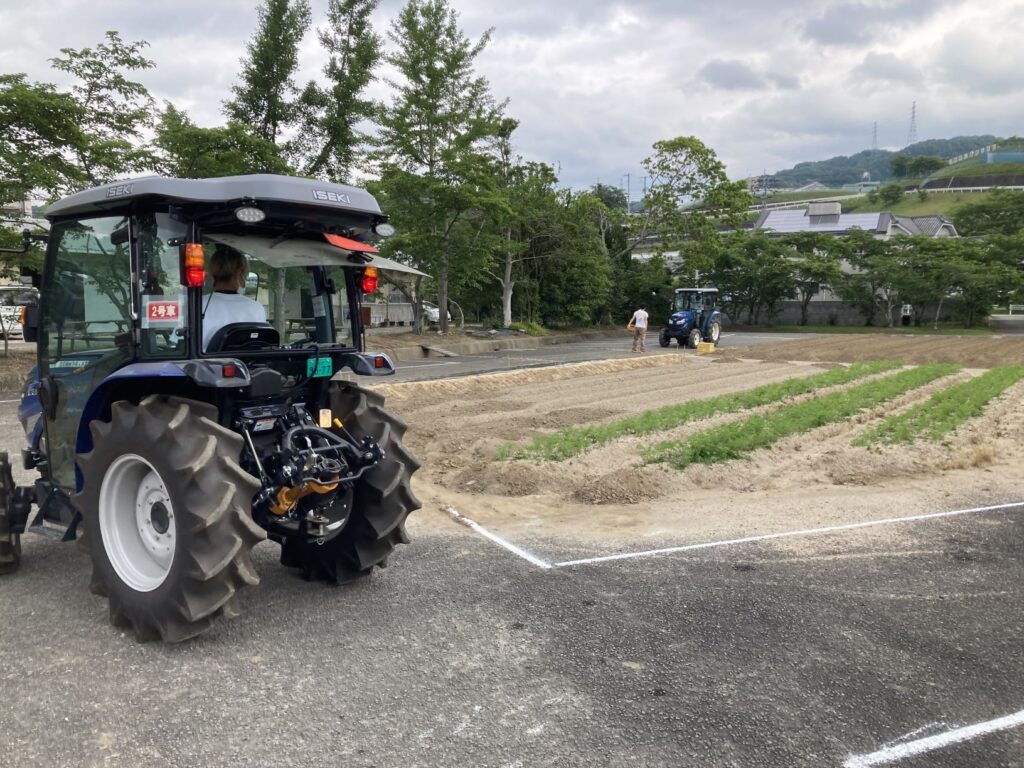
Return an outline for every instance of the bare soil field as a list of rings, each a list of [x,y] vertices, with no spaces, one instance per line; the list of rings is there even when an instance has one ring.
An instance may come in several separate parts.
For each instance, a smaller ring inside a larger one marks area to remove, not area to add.
[[[954,363],[971,368],[989,368],[996,365],[1024,363],[1024,336],[1002,337],[976,336],[893,336],[881,334],[846,335],[836,334],[763,345],[722,350],[715,355],[733,359],[784,360],[851,362],[884,359],[900,360],[909,364],[921,364],[941,362]]]
[[[667,542],[736,537],[1019,500],[1024,493],[1024,385],[1018,384],[990,403],[984,415],[965,424],[942,445],[924,443],[878,448],[853,447],[850,442],[869,425],[924,400],[939,389],[979,373],[986,366],[1020,361],[1023,347],[1014,340],[923,338],[887,340],[838,337],[739,350],[708,356],[633,358],[437,381],[382,385],[389,407],[409,423],[406,443],[424,463],[414,486],[427,509],[443,510],[450,506],[507,536],[571,538],[598,547],[624,541],[661,546]],[[880,358],[960,362],[965,369],[849,420],[786,439],[743,460],[677,470],[660,465],[640,466],[640,450],[666,438],[680,437],[748,415],[751,411],[719,416],[653,435],[623,438],[563,462],[496,459],[504,443],[524,444],[533,436],[571,425],[602,423],[664,405],[741,390],[792,377],[810,375],[844,362]]]

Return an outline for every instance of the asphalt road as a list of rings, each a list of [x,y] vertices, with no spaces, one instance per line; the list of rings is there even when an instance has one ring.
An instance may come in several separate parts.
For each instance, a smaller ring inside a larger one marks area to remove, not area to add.
[[[365,583],[336,588],[307,583],[277,564],[275,547],[261,544],[255,559],[264,582],[243,595],[243,616],[179,646],[141,645],[107,624],[105,602],[88,591],[89,564],[79,547],[28,535],[20,572],[0,579],[0,764],[6,766],[576,766],[891,766],[1024,766],[1024,724],[971,738],[901,760],[897,751],[932,736],[1024,712],[1024,619],[1020,610],[1024,580],[1024,506],[1006,510],[802,538],[734,545],[654,557],[541,569],[456,524],[436,509],[421,510],[409,523],[413,542],[392,558],[392,566]],[[637,542],[607,541],[601,551],[541,535],[517,543],[554,562],[636,549]],[[0,442],[13,451],[20,441],[12,404],[0,404]],[[568,355],[599,353],[555,347],[542,350]]]
[[[515,350],[496,350],[490,353],[444,358],[433,357],[420,362],[402,362],[397,364],[396,380],[407,381],[453,377],[521,368],[548,366],[576,362],[630,357],[631,335],[624,331],[621,338],[604,339]],[[720,344],[722,348],[749,346],[786,341],[798,338],[816,337],[820,334],[789,335],[778,333],[765,334],[747,333],[723,333]],[[662,349],[658,344],[657,334],[648,335],[647,355],[669,354],[675,355],[696,353],[672,343],[670,347]]]

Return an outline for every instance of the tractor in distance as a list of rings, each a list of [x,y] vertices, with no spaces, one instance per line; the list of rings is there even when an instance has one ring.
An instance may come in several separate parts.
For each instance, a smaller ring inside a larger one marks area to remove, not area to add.
[[[15,485],[7,455],[0,455],[0,572],[16,570],[25,526],[71,541],[82,533],[92,564],[91,589],[109,601],[110,620],[142,640],[182,641],[239,612],[238,591],[259,582],[250,551],[265,538],[281,545],[280,561],[308,578],[338,583],[370,575],[406,539],[406,516],[420,506],[409,485],[418,463],[401,442],[406,425],[382,409],[383,397],[335,375],[344,369],[368,377],[394,373],[388,356],[364,352],[361,297],[376,290],[379,270],[415,271],[380,256],[372,241],[395,232],[371,195],[357,188],[283,176],[255,175],[202,180],[151,177],[113,184],[71,195],[51,205],[40,304],[26,326],[26,336],[38,341],[37,365],[22,396],[19,415],[29,440],[21,458],[25,469],[39,471],[32,486]],[[219,329],[203,323],[213,295],[208,267],[219,250],[241,265],[235,292],[250,295],[264,321],[231,322],[239,315],[223,316]]]
[[[717,308],[718,288],[677,288],[670,306],[670,315],[666,325],[659,334],[660,347],[668,347],[674,338],[680,347],[685,346],[695,350],[702,340],[717,345],[721,335],[721,315]]]

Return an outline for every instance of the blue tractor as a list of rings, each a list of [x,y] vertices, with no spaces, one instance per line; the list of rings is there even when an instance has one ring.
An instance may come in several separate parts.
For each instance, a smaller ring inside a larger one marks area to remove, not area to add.
[[[721,335],[721,315],[717,308],[718,288],[678,288],[675,292],[667,325],[660,331],[659,342],[661,347],[668,347],[674,338],[680,347],[684,345],[694,350],[701,341],[710,342],[717,345]]]
[[[259,581],[251,556],[252,547],[268,538],[281,546],[281,562],[307,578],[339,583],[370,575],[406,539],[406,516],[420,506],[409,485],[418,462],[401,444],[406,425],[383,409],[382,396],[334,375],[346,370],[363,377],[393,374],[388,356],[364,352],[361,303],[377,286],[379,269],[415,271],[381,257],[372,243],[394,232],[372,195],[357,188],[289,177],[258,175],[202,180],[143,178],[76,193],[48,207],[49,231],[38,312],[27,319],[26,336],[38,339],[37,365],[22,397],[20,416],[28,437],[23,466],[40,474],[31,486],[15,486],[7,454],[0,454],[0,572],[14,571],[20,562],[20,536],[29,527],[74,539],[81,532],[93,564],[92,589],[108,601],[111,622],[143,640],[182,641],[239,612],[238,591]],[[233,279],[222,271],[228,262],[236,265]]]

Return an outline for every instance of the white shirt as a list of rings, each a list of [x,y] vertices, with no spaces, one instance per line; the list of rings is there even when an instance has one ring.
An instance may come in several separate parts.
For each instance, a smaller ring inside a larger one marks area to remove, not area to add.
[[[205,352],[213,336],[220,328],[233,323],[258,323],[267,321],[265,308],[259,303],[240,294],[214,292],[203,298],[204,311],[202,324],[203,334],[203,351]]]
[[[634,312],[631,322],[639,329],[647,329],[649,313],[642,309],[639,309]]]

